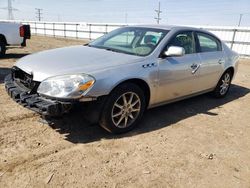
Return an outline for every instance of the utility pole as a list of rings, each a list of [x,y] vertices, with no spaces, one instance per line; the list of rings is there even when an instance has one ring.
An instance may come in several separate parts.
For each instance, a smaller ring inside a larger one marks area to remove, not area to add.
[[[37,17],[40,22],[42,18],[41,16],[42,14],[42,9],[38,8],[36,8],[36,12],[37,10],[36,14],[36,16],[37,14],[36,19]]]
[[[240,14],[238,25],[238,28],[241,24],[241,22],[243,14]]]
[[[128,15],[126,11],[125,16],[125,22],[127,26],[127,23]]]
[[[58,22],[61,22],[62,21],[60,13],[59,15],[58,13],[57,18]]]
[[[12,1],[13,0],[8,0],[8,9],[7,7],[8,11],[8,19],[10,20],[14,20],[13,12]]]
[[[161,19],[160,14],[162,13],[161,8],[161,4],[159,1],[158,10],[155,10],[156,14],[157,12],[157,17],[153,18],[156,19],[157,23],[158,24],[159,24]]]
[[[6,19],[10,20],[14,20],[13,11],[17,11],[18,9],[13,8],[12,5],[12,0],[7,0],[8,2],[8,6],[3,8],[0,8],[1,9],[8,10],[8,18]]]

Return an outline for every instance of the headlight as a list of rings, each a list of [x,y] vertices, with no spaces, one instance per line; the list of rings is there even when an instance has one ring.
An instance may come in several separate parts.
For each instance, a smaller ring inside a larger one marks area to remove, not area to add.
[[[89,90],[93,85],[95,81],[95,80],[92,76],[84,74],[78,74],[76,75],[66,75],[51,77],[42,81],[38,88],[37,92],[40,94],[53,97],[60,98],[79,98],[88,92]]]

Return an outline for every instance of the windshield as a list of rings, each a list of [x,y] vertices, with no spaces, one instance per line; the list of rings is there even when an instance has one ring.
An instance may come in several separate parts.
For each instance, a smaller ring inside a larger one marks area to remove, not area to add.
[[[133,27],[125,27],[113,31],[97,39],[90,43],[89,44],[88,46],[93,47],[100,48],[112,51],[129,54],[141,56],[146,56],[150,54],[157,46],[160,42],[166,35],[169,31],[160,29],[149,28]]]

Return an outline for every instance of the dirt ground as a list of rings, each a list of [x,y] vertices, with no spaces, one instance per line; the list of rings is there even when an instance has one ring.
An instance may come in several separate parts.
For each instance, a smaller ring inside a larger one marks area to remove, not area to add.
[[[39,115],[16,104],[5,92],[3,78],[15,61],[27,54],[46,49],[75,44],[82,44],[83,41],[50,38],[34,36],[27,44],[26,48],[9,50],[6,58],[0,60],[0,187],[121,187],[199,187],[210,188],[239,187],[250,188],[250,60],[241,60],[238,73],[228,96],[223,99],[214,99],[208,95],[204,95],[147,111],[140,125],[134,130],[127,134],[116,136],[111,135],[97,125],[90,125],[78,114],[72,114],[58,120],[52,125],[45,124],[40,121]]]

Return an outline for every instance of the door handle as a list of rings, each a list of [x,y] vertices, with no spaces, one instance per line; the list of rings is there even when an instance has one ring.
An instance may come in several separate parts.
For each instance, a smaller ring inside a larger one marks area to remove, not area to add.
[[[221,58],[218,62],[219,64],[223,64],[225,61],[222,59]]]
[[[196,69],[198,65],[196,64],[192,64],[191,67],[192,69]]]
[[[192,64],[191,67],[193,70],[192,69],[192,74],[195,74],[199,68],[200,68],[201,64]]]

